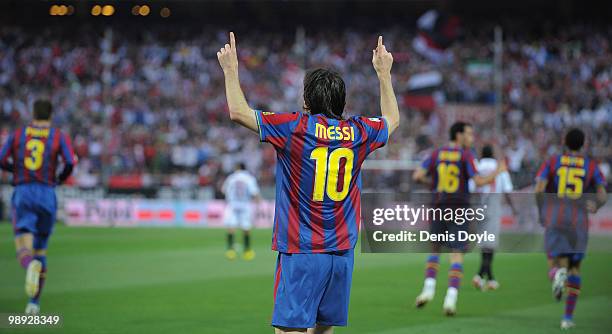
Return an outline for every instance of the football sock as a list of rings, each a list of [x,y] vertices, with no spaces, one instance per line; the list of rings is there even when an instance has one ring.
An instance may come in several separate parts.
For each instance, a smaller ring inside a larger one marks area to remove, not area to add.
[[[20,248],[17,252],[17,258],[20,263],[21,266],[26,270],[29,264],[32,260],[33,259],[32,250],[24,247],[25,248]]]
[[[426,266],[425,277],[427,278],[431,278],[436,279],[437,273],[439,266],[439,255],[430,255],[428,258]]]
[[[568,320],[572,320],[574,311],[578,296],[580,292],[581,280],[580,276],[571,274],[567,279],[567,290],[568,294],[567,294],[565,310],[564,319]]]
[[[234,241],[234,234],[232,233],[228,233],[227,236],[227,248],[229,249],[233,249]]]
[[[250,250],[250,235],[249,233],[245,233],[244,236],[244,246],[245,250]]]
[[[460,284],[460,283],[463,273],[462,263],[453,263],[450,268],[449,271],[449,276],[448,287],[450,288],[452,287],[458,289]]]
[[[488,250],[481,252],[482,259],[481,264],[481,268],[479,274],[480,276],[484,278],[486,274],[486,276],[488,280],[494,280],[494,278],[492,272],[492,268],[493,252],[489,250]]]
[[[40,304],[39,303],[39,301],[42,290],[43,289],[46,277],[47,269],[47,260],[46,256],[37,255],[33,257],[42,263],[42,268],[39,279],[39,287],[38,291],[36,295],[30,299],[30,303]]]
[[[553,281],[557,271],[560,268],[556,267],[551,267],[548,273],[548,277],[551,282]]]

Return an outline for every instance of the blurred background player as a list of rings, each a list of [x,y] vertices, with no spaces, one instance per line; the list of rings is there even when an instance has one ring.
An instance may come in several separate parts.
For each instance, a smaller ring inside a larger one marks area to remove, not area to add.
[[[235,259],[237,255],[234,245],[234,238],[235,230],[238,226],[243,231],[244,249],[243,258],[246,260],[251,260],[255,258],[255,253],[252,247],[250,239],[250,233],[253,223],[253,216],[254,210],[252,200],[258,201],[260,197],[260,191],[256,179],[247,171],[244,163],[239,163],[235,171],[229,175],[223,184],[222,189],[226,200],[225,223],[228,228],[226,257],[231,260]]]
[[[507,170],[499,173],[493,182],[480,187],[475,187],[474,192],[481,194],[479,206],[487,208],[486,220],[477,224],[478,233],[482,233],[485,231],[495,236],[494,242],[487,239],[478,244],[481,250],[481,264],[478,273],[473,277],[472,282],[475,287],[480,290],[495,290],[499,288],[499,283],[495,279],[493,274],[492,265],[495,249],[497,248],[500,235],[500,231],[502,212],[502,193],[515,216],[516,216],[516,210],[511,200],[509,195],[513,190],[513,186],[510,175]],[[484,177],[496,173],[498,166],[498,162],[494,157],[494,150],[492,145],[485,145],[482,149],[481,158],[476,164],[478,174]],[[470,185],[473,186],[473,180],[470,180]]]
[[[330,70],[318,69],[308,71],[304,78],[304,112],[278,114],[250,109],[239,83],[237,56],[234,35],[230,32],[230,43],[216,53],[224,73],[228,104],[232,120],[258,133],[261,141],[272,143],[277,152],[276,195],[272,248],[278,252],[274,289],[274,308],[272,322],[276,333],[333,333],[333,326],[347,326],[348,308],[354,259],[354,248],[357,242],[360,219],[361,166],[368,154],[385,145],[389,136],[399,126],[399,111],[392,85],[390,70],[393,62],[392,54],[387,52],[380,35],[376,49],[372,51],[372,61],[380,83],[380,104],[382,117],[369,118],[360,116],[343,119],[346,92],[344,82],[340,75]]]
[[[606,182],[603,175],[596,162],[580,153],[585,141],[585,134],[579,129],[572,129],[565,135],[565,142],[566,152],[551,157],[543,163],[536,177],[537,182],[535,187],[536,199],[540,214],[540,221],[546,229],[544,237],[546,253],[553,257],[553,267],[552,272],[553,280],[552,289],[554,298],[558,301],[562,300],[563,292],[567,290],[565,310],[561,323],[561,329],[568,329],[575,326],[573,319],[574,310],[581,287],[580,265],[586,251],[588,239],[588,213],[594,213],[607,202],[607,196],[605,186]],[[596,192],[595,197],[582,195]]]
[[[479,187],[493,182],[498,175],[505,170],[505,163],[500,163],[496,170],[488,176],[477,175],[477,171],[473,155],[470,151],[474,140],[473,126],[464,122],[456,122],[451,127],[449,132],[450,142],[445,146],[434,150],[431,154],[413,174],[413,180],[419,182],[430,183],[433,194],[433,200],[432,207],[444,210],[448,208],[453,209],[465,208],[469,207],[469,180],[473,179],[475,185]],[[432,252],[427,261],[426,270],[426,276],[422,292],[416,299],[415,303],[417,308],[423,307],[434,298],[435,293],[436,279],[439,263],[439,254],[443,245],[450,249],[450,264],[448,287],[444,301],[443,308],[445,314],[452,317],[456,312],[456,305],[460,283],[463,273],[463,255],[469,243],[460,241],[456,238],[458,231],[468,231],[468,223],[458,224],[451,222],[433,220],[430,224],[430,232],[434,234],[443,234],[447,233],[455,235],[455,241],[442,242],[438,241],[432,242]],[[427,179],[428,175],[432,176],[432,180]]]
[[[47,271],[47,261],[46,257],[48,242],[56,220],[57,203],[54,187],[69,178],[75,164],[75,159],[70,138],[58,129],[51,126],[52,104],[45,100],[37,100],[33,107],[33,120],[28,126],[17,129],[11,133],[0,151],[0,168],[13,173],[14,190],[11,203],[11,211],[18,261],[26,271],[25,290],[29,300],[25,312],[27,314],[38,314],[40,310],[39,302]],[[64,166],[60,174],[56,174],[60,155]]]

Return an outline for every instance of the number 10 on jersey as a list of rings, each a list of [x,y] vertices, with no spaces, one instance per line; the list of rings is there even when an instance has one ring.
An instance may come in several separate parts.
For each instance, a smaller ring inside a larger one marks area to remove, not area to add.
[[[315,176],[313,194],[312,200],[320,202],[323,201],[325,192],[332,201],[341,201],[345,199],[348,194],[350,184],[352,177],[352,173],[354,158],[354,154],[352,150],[347,148],[339,148],[335,149],[330,152],[328,147],[317,147],[311,152],[310,159],[315,160]],[[341,164],[341,159],[345,159],[342,183],[342,189],[338,189]]]

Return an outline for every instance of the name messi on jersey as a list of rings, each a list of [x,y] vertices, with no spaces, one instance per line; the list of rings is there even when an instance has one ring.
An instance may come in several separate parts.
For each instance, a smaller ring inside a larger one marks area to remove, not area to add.
[[[321,124],[316,124],[315,129],[315,137],[328,140],[337,140],[354,141],[355,137],[354,128],[350,126],[342,126],[344,127],[336,126],[325,126]]]

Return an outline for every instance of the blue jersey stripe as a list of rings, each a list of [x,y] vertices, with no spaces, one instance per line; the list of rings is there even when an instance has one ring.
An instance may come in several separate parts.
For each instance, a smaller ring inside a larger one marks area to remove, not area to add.
[[[19,161],[15,162],[17,173],[17,177],[16,184],[24,182],[25,178],[24,172],[25,168],[24,164],[25,154],[25,147],[26,133],[25,129],[23,129],[20,136],[18,144],[18,151],[17,155]]]
[[[50,180],[55,181],[55,177],[54,176],[51,180],[50,173],[50,168],[49,163],[51,159],[51,155],[53,147],[53,142],[55,134],[56,133],[55,128],[51,128],[50,133],[45,146],[45,150],[43,166],[43,179],[47,181]]]

